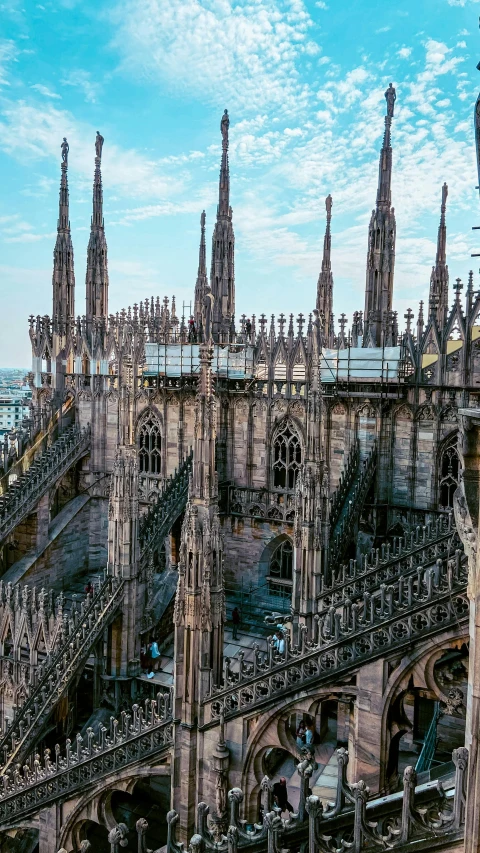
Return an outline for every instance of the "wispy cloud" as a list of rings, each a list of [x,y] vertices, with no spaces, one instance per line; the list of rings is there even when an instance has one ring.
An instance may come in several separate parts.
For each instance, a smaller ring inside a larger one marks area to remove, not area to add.
[[[91,103],[95,103],[99,95],[101,88],[98,82],[92,80],[90,72],[80,69],[78,69],[71,72],[68,77],[64,77],[61,81],[62,85],[73,87],[81,91],[86,102]]]
[[[0,218],[0,231],[1,239],[6,243],[15,243],[19,242],[28,243],[32,243],[51,238],[56,233],[35,233],[33,226],[21,218],[19,214],[13,214],[9,216],[4,216]]]
[[[60,95],[52,91],[46,86],[42,84],[32,84],[30,88],[36,91],[41,95],[48,98],[55,99],[61,99]]]
[[[20,160],[52,158],[60,159],[60,146],[63,136],[67,136],[70,146],[69,164],[90,183],[93,172],[95,129],[76,121],[70,113],[50,105],[41,107],[20,101],[7,103],[0,114],[0,148]],[[159,163],[134,150],[126,150],[109,141],[107,135],[103,154],[102,169],[105,183],[111,191],[115,190],[127,197],[143,197],[147,199],[176,196],[183,190],[186,176],[172,176],[162,169]]]
[[[16,61],[17,51],[15,43],[10,40],[0,40],[0,86],[6,86],[10,85],[9,77],[10,67],[10,63]]]

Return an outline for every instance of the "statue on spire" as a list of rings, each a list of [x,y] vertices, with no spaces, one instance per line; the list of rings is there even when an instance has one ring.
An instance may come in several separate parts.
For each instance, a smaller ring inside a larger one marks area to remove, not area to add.
[[[68,165],[68,161],[69,145],[66,138],[64,136],[63,141],[61,147],[62,157],[62,161],[65,165],[66,166]]]
[[[327,217],[331,217],[333,202],[331,194],[330,194],[326,197],[325,201],[326,211],[327,213]]]
[[[393,119],[394,113],[394,107],[396,99],[396,91],[391,82],[388,88],[385,93],[385,97],[387,102],[387,116]]]
[[[97,131],[95,145],[96,158],[100,161],[102,156],[102,152],[104,141],[104,137],[99,133],[101,132]]]
[[[442,189],[442,193],[441,212],[445,213],[447,197],[448,197],[448,186],[446,182],[443,185]]]
[[[220,127],[222,135],[222,141],[223,147],[228,147],[228,142],[229,118],[228,111],[229,110],[225,109],[222,118]]]

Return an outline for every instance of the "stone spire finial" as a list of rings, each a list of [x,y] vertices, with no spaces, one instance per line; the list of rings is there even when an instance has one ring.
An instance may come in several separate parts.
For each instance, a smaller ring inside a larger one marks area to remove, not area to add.
[[[86,313],[87,327],[90,332],[94,318],[108,317],[108,287],[109,283],[108,274],[107,247],[104,228],[103,207],[103,192],[101,170],[101,160],[104,141],[104,137],[97,131],[95,143],[95,168],[93,190],[93,207],[91,223],[91,230],[87,253],[86,294]]]
[[[326,224],[321,271],[317,283],[317,292],[316,309],[322,317],[323,325],[323,337],[327,347],[332,346],[334,333],[333,324],[333,278],[331,266],[331,225],[332,209],[333,205],[332,196],[329,194],[325,200],[326,212]]]
[[[387,102],[387,117],[393,118],[394,114],[394,107],[396,99],[396,89],[394,88],[391,82],[384,95]]]
[[[57,225],[57,237],[54,252],[54,262],[52,283],[53,293],[53,320],[55,328],[64,327],[69,324],[75,313],[74,301],[75,293],[74,258],[69,217],[69,199],[68,180],[67,176],[69,145],[65,137],[61,146],[62,161],[61,166],[61,179],[59,197],[59,213]]]
[[[203,210],[201,216],[200,222],[201,228],[201,234],[199,252],[199,260],[195,290],[194,309],[194,315],[197,331],[200,327],[202,314],[202,306],[205,293],[208,286],[208,282],[206,262],[206,248],[205,231],[206,219],[205,210]]]
[[[379,160],[379,172],[376,203],[376,207],[372,212],[369,228],[369,241],[368,245],[364,316],[368,324],[368,331],[363,340],[364,345],[382,346],[382,322],[392,309],[395,254],[396,226],[394,209],[391,205],[392,154],[391,139],[391,123],[393,118],[396,95],[395,89],[391,83],[385,93],[387,104],[387,113],[385,117],[385,130]]]
[[[219,198],[218,215],[228,216],[229,210],[230,183],[228,153],[229,141],[228,131],[229,129],[229,120],[228,111],[225,109],[221,122],[222,144],[222,156],[220,173],[219,192]]]
[[[432,270],[430,279],[429,302],[429,314],[435,312],[439,328],[443,329],[446,323],[448,315],[448,300],[449,282],[448,267],[446,263],[446,203],[448,195],[448,187],[445,182],[442,188],[441,209],[437,240],[436,260]]]
[[[387,101],[387,113],[384,120],[385,126],[382,149],[381,148],[379,167],[379,177],[377,195],[377,207],[382,206],[389,211],[391,204],[391,187],[392,165],[391,134],[391,124],[394,114],[394,106],[396,99],[396,91],[390,82],[389,87],[385,93],[385,97]]]
[[[222,137],[222,153],[219,182],[219,200],[217,208],[217,217],[212,239],[212,251],[210,280],[211,288],[214,299],[214,308],[213,335],[215,340],[227,340],[231,324],[231,320],[235,312],[234,259],[234,235],[232,221],[232,209],[230,205],[230,183],[228,154],[229,140],[229,113],[225,109],[220,126]]]

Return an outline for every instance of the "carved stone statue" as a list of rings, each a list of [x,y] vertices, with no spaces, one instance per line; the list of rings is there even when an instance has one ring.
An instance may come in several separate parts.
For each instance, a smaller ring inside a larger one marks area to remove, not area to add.
[[[101,135],[99,131],[97,131],[95,146],[96,158],[100,160],[101,160],[104,141],[104,137]]]
[[[66,138],[64,136],[63,141],[61,146],[62,158],[62,162],[66,165],[68,165],[68,161],[69,145]]]
[[[442,203],[441,201],[442,212],[445,212],[446,203],[448,195],[448,186],[445,181],[443,185],[442,190]]]
[[[206,342],[210,341],[212,334],[212,322],[214,299],[210,286],[206,286],[202,304],[202,321],[204,337],[204,341]]]
[[[229,118],[227,109],[225,109],[222,118],[220,128],[221,129],[223,145],[228,145]]]
[[[227,790],[228,782],[226,773],[222,770],[217,773],[217,776],[215,786],[215,793],[216,813],[221,819],[226,814],[227,808]]]
[[[328,218],[329,217],[331,217],[333,202],[332,197],[330,194],[326,197],[325,202],[326,210]]]
[[[396,99],[396,91],[391,82],[388,88],[385,93],[385,97],[387,102],[387,116],[392,117],[394,116],[394,107]]]

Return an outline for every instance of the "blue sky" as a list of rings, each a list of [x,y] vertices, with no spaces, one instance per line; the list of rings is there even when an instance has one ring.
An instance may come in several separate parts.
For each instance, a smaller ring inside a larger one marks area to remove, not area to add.
[[[177,295],[177,306],[192,298],[197,269],[200,212],[206,208],[208,239],[214,222],[220,154],[220,117],[226,106],[230,113],[231,198],[236,239],[236,313],[309,312],[314,306],[323,239],[326,194],[333,194],[332,248],[336,316],[363,308],[368,219],[375,200],[379,150],[383,131],[384,92],[390,80],[398,88],[392,135],[394,154],[393,202],[398,222],[394,306],[401,314],[426,296],[435,247],[442,183],[449,183],[447,214],[449,277],[466,279],[475,245],[471,227],[479,221],[472,125],[473,106],[479,87],[478,0],[279,0],[58,0],[35,3],[7,0],[0,7],[0,366],[30,365],[27,315],[51,313],[51,272],[57,213],[61,139],[66,134],[70,144],[69,171],[71,220],[76,270],[76,314],[84,311],[85,261],[90,219],[95,130],[104,135],[103,168],[106,234],[109,250],[111,312],[152,295]]]

